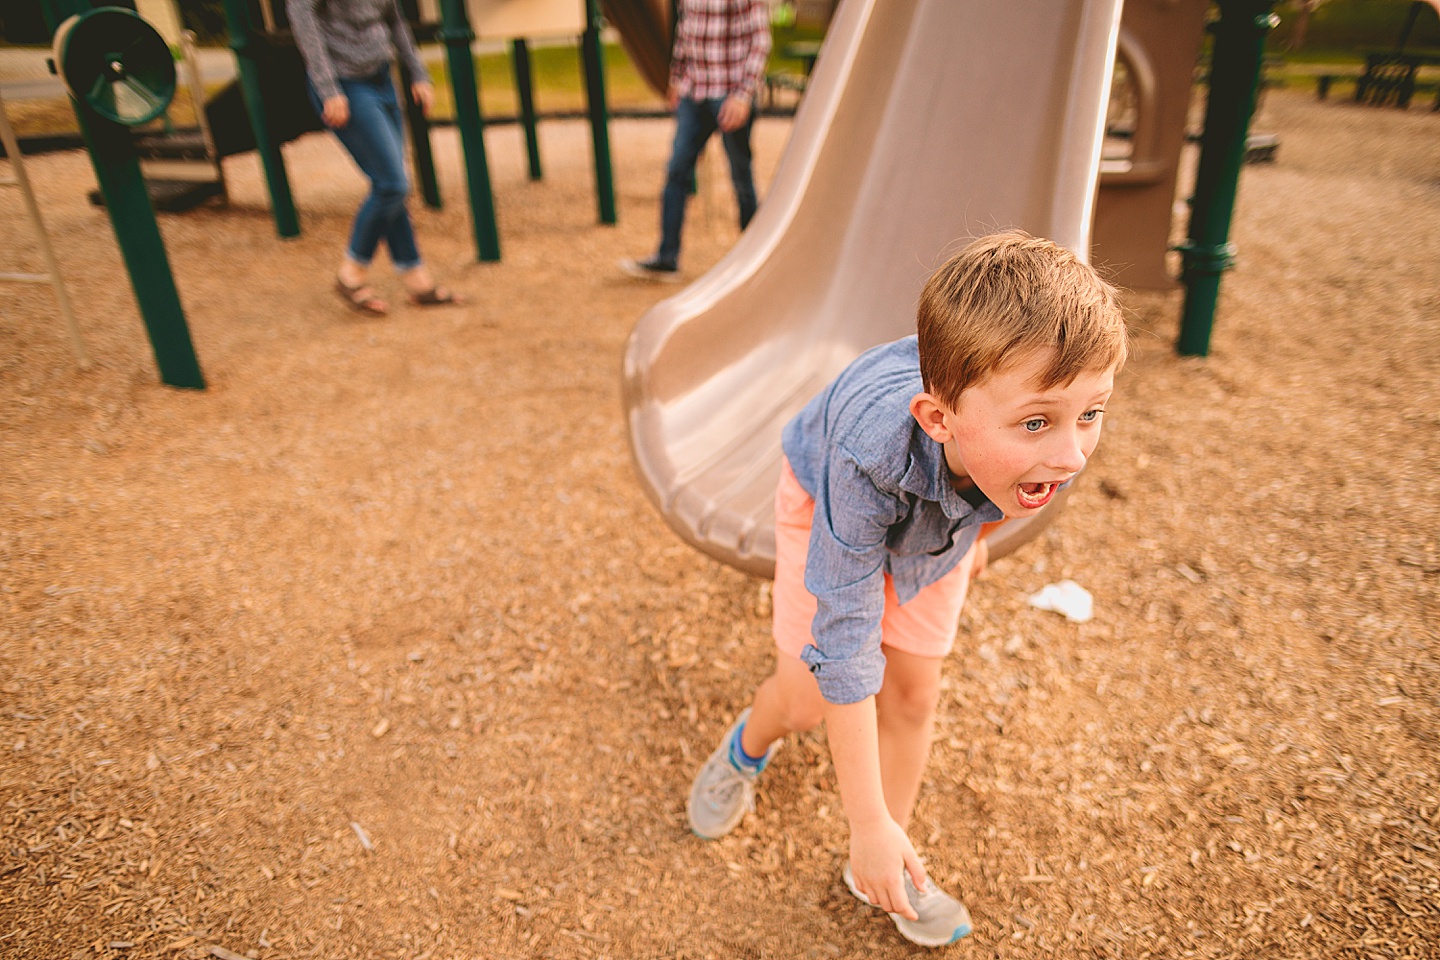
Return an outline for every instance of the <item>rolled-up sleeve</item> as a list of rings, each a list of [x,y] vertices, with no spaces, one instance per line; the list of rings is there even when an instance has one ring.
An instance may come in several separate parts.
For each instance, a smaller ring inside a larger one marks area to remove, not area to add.
[[[817,611],[812,626],[813,643],[804,649],[801,657],[810,668],[826,701],[837,704],[854,703],[880,691],[886,662],[881,647],[881,622],[884,610],[884,570],[887,531],[902,518],[904,503],[881,490],[846,451],[836,447],[826,462],[818,491],[805,574],[806,589],[817,599]]]

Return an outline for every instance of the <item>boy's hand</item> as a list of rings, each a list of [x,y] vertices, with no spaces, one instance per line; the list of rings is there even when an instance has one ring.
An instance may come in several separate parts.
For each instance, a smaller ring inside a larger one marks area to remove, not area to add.
[[[898,913],[912,920],[919,919],[906,894],[901,871],[907,869],[917,889],[924,889],[925,871],[906,833],[893,819],[887,817],[871,828],[852,827],[850,862],[856,887],[873,904],[890,913]]]

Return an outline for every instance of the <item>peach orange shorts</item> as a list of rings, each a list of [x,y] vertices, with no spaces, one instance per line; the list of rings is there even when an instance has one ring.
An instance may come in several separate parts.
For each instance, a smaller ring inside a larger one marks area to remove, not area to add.
[[[787,461],[782,461],[782,472],[776,495],[776,572],[772,590],[773,610],[773,635],[780,651],[798,659],[805,646],[812,643],[811,630],[818,603],[805,587],[804,576],[815,502],[800,486]],[[885,574],[885,606],[881,624],[883,645],[920,656],[942,658],[952,651],[959,617],[966,595],[974,556],[973,548],[955,569],[924,589],[902,607],[889,574]]]

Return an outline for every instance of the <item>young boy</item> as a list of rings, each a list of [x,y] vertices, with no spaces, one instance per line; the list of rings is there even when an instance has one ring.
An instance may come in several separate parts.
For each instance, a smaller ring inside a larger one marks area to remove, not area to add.
[[[1073,254],[1047,240],[1013,230],[980,239],[944,264],[928,281],[919,300],[917,334],[863,353],[788,424],[783,433],[784,465],[776,496],[777,555],[773,602],[777,666],[694,780],[688,810],[692,830],[706,840],[726,835],[753,805],[754,784],[779,739],[824,723],[852,840],[843,878],[856,898],[888,912],[905,938],[926,947],[947,944],[971,932],[966,907],[930,881],[906,832],[928,756],[944,656],[951,650],[969,578],[985,567],[986,547],[978,538],[983,524],[1033,515],[1080,472],[1099,441],[1103,410],[1126,354],[1126,331],[1113,288]]]

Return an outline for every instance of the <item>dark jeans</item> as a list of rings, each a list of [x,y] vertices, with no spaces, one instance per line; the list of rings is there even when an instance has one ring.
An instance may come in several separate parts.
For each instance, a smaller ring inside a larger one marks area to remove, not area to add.
[[[388,67],[371,77],[359,80],[339,78],[339,83],[349,102],[350,120],[344,127],[333,131],[371,183],[371,191],[356,214],[348,247],[349,258],[362,265],[369,265],[383,237],[396,270],[405,271],[420,265],[421,259],[405,202],[409,189],[401,112]],[[311,100],[322,114],[323,106],[313,86],[307,83]]]
[[[662,198],[661,241],[657,256],[660,262],[672,266],[678,263],[686,204],[693,180],[697,158],[712,134],[718,130],[718,116],[723,99],[696,100],[682,97],[676,109],[676,130]],[[754,215],[757,204],[751,161],[752,113],[742,128],[721,134],[739,207],[739,223],[743,231]]]

